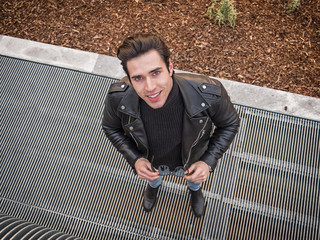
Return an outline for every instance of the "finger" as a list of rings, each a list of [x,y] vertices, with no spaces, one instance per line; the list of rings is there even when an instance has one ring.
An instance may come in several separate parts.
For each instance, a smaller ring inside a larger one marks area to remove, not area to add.
[[[191,175],[189,176],[185,176],[185,179],[196,183],[202,182],[206,181],[204,179],[200,178],[196,178]]]
[[[159,178],[161,176],[156,176],[148,178],[145,180],[153,181]]]
[[[141,178],[142,176],[144,180],[151,180],[151,181],[156,179],[160,176],[158,171],[155,172],[151,170],[150,170],[146,165],[144,169],[140,169],[142,170],[140,174]]]
[[[157,176],[158,174],[158,172],[155,172],[150,169],[146,166],[145,166],[141,168],[140,167],[139,175],[143,175],[145,177],[150,177]]]
[[[158,172],[158,170],[156,168],[152,167],[151,163],[148,161],[146,161],[144,165],[144,167],[146,167],[149,171],[154,172]]]
[[[195,172],[190,173],[189,170],[187,175],[186,173],[184,178],[187,180],[193,181],[194,183],[195,179],[195,176],[196,178],[195,173]]]
[[[194,173],[195,169],[195,165],[194,164],[192,165],[185,171],[185,175],[192,175]]]
[[[145,175],[149,178],[154,178],[155,177],[156,178],[160,176],[159,173],[160,172],[155,172],[148,170],[149,171],[145,172]]]
[[[139,179],[153,181],[159,178],[160,176],[161,175],[156,175],[152,176],[143,174],[138,176],[141,178]]]
[[[158,178],[159,178],[160,175],[151,175],[143,173],[142,173],[138,174],[138,175],[141,180],[147,180],[152,181]]]
[[[206,176],[204,172],[204,171],[201,170],[201,168],[198,168],[190,175],[185,176],[185,179],[188,180],[195,182],[202,182],[206,181]]]

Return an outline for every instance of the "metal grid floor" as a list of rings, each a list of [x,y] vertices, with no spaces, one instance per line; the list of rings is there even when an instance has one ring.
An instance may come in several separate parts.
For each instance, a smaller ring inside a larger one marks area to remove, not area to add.
[[[69,240],[81,240],[80,238],[74,237],[64,233],[54,230],[43,227],[33,223],[28,222],[9,216],[0,213],[0,239],[7,240],[5,239],[16,240],[31,240],[46,239]]]
[[[235,104],[241,118],[241,127],[233,143],[203,187],[207,205],[205,216],[199,219],[194,217],[189,206],[189,197],[186,184],[182,179],[174,177],[166,177],[160,190],[157,205],[151,213],[145,213],[142,208],[142,192],[147,184],[136,177],[128,165],[105,137],[101,129],[101,116],[105,97],[110,84],[117,80],[100,76],[17,59],[0,55],[1,101],[1,180],[0,211],[5,214],[86,239],[319,239],[320,197],[320,122],[274,113]]]

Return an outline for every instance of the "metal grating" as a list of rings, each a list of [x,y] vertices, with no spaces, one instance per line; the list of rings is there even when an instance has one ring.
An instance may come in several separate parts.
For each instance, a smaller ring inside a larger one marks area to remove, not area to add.
[[[120,155],[106,139],[101,129],[101,115],[105,96],[108,88],[115,79],[95,75],[17,59],[0,55],[1,101],[1,178],[0,212],[30,222],[86,239],[319,239],[320,197],[320,122],[274,113],[239,105],[235,105],[242,120],[240,130],[233,143],[203,187],[207,203],[206,215],[199,219],[193,217],[189,204],[189,198],[185,182],[181,179],[173,177],[166,178],[159,192],[159,198],[155,209],[150,213],[145,213],[141,207],[142,195],[146,183],[136,177]]]
[[[40,239],[73,240],[81,240],[81,239],[50,229],[28,222],[15,218],[0,213],[0,239],[21,240],[32,239],[36,240]]]

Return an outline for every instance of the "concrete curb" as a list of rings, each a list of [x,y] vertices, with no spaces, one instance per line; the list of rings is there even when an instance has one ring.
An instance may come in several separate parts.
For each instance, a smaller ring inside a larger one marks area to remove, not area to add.
[[[119,60],[114,57],[68,48],[53,45],[0,35],[0,54],[3,55],[37,62],[65,68],[116,78],[122,78],[125,74]],[[225,87],[234,103],[291,115],[320,121],[320,98],[315,98],[257,86],[247,84],[229,80],[217,78]],[[177,69],[176,72],[183,72]]]

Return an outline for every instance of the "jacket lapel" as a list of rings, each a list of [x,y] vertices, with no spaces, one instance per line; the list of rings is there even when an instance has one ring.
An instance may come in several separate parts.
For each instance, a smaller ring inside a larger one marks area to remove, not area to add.
[[[188,81],[179,76],[174,76],[175,80],[176,80],[182,95],[183,100],[186,112],[190,117],[194,117],[195,116],[201,112],[204,111],[210,107],[208,103],[203,97],[198,89],[198,85],[192,84]]]
[[[130,85],[125,95],[122,99],[117,109],[118,111],[135,118],[139,118],[140,117],[139,102],[139,97],[131,85]]]
[[[183,163],[188,165],[188,160],[190,156],[193,145],[201,138],[204,133],[205,124],[207,124],[208,117],[205,111],[210,107],[210,106],[200,93],[195,84],[195,86],[190,83],[179,76],[175,77],[181,92],[184,103],[185,109],[186,114],[184,116],[183,123],[182,146],[181,150]]]
[[[129,116],[127,121],[124,126],[127,133],[129,133],[136,143],[138,147],[141,145],[145,148],[146,148],[144,152],[148,152],[148,143],[145,130],[144,127],[143,122],[140,116],[139,99],[139,97],[131,85],[129,85],[129,89],[127,91],[125,95],[122,99],[118,107],[118,111],[121,112],[126,115]],[[147,157],[149,156],[144,156]]]

